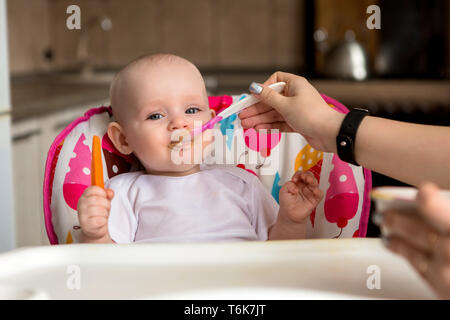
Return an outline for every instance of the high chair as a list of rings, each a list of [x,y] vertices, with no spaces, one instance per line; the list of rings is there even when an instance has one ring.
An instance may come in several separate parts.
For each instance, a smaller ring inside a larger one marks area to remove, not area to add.
[[[312,148],[301,135],[294,133],[276,133],[243,129],[239,119],[235,114],[219,122],[223,148],[214,150],[215,159],[226,159],[230,153],[234,153],[233,164],[256,175],[277,201],[280,188],[297,170],[311,171],[319,182],[319,186],[324,192],[324,197],[310,217],[307,229],[307,238],[346,238],[366,236],[370,207],[371,175],[370,170],[341,161],[336,154],[324,153]],[[112,109],[106,105],[90,110],[67,126],[55,139],[49,150],[46,164],[44,182],[44,211],[47,234],[51,244],[79,243],[80,229],[77,214],[77,202],[82,193],[91,184],[91,144],[93,136],[99,136],[101,141],[104,181],[122,173],[140,169],[140,163],[132,156],[126,156],[116,150],[106,134],[108,124],[113,118]],[[223,96],[209,97],[210,107],[218,113],[246,95],[237,96]],[[322,95],[330,107],[341,113],[347,113],[348,109],[336,100]]]

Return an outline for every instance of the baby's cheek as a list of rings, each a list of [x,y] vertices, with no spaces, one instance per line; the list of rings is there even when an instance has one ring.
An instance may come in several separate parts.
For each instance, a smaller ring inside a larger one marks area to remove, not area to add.
[[[135,151],[135,155],[139,158],[142,163],[150,164],[151,163],[156,164],[160,161],[161,153],[161,146],[158,145],[158,138],[151,136],[147,136],[140,139],[136,141],[136,145],[134,149]]]

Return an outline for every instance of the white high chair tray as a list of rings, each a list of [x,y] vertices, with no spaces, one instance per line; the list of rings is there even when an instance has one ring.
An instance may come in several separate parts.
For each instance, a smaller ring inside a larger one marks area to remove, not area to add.
[[[329,240],[284,241],[194,244],[77,245],[65,245],[17,249],[0,255],[0,299],[212,299],[238,300],[243,299],[391,299],[434,299],[434,295],[428,286],[404,259],[392,254],[384,248],[379,239],[341,239]],[[379,283],[373,279],[379,275]]]

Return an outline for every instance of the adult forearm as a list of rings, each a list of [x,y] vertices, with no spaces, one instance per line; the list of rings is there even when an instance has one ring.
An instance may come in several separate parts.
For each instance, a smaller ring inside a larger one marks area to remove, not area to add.
[[[356,161],[362,166],[385,175],[412,185],[417,186],[423,182],[428,181],[434,182],[443,188],[450,188],[450,127],[442,127],[413,124],[374,117],[366,117],[361,124],[356,136],[355,155]]]
[[[362,166],[407,183],[416,186],[425,181],[432,181],[444,188],[450,188],[450,127],[427,126],[400,122],[391,120],[373,117],[366,117],[362,122],[356,137],[355,159]],[[253,86],[253,93],[257,95],[262,103],[244,110],[239,116],[244,127],[280,129],[289,132],[294,131],[303,135],[310,145],[315,149],[330,153],[337,153],[336,139],[345,116],[329,107],[317,91],[306,79],[289,73],[277,72],[267,80],[265,84],[283,81],[287,83],[287,88],[283,95],[278,94],[266,86]],[[274,108],[270,111],[267,106]]]

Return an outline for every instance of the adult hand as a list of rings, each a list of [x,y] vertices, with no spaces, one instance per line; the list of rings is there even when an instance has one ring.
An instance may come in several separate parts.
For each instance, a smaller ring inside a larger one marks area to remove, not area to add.
[[[303,135],[311,146],[318,150],[326,152],[336,152],[336,140],[344,115],[337,112],[331,109],[316,90],[305,78],[291,74],[282,72],[275,72],[263,85],[253,84],[250,88],[251,92],[260,99],[260,102],[242,111],[239,115],[243,128],[266,129],[277,129],[283,132],[297,132]],[[277,93],[267,86],[277,82],[286,82],[286,86],[282,94]]]
[[[406,258],[409,262],[430,285],[441,299],[450,299],[450,200],[444,198],[440,195],[437,187],[433,184],[428,183],[419,188],[418,198],[419,208],[419,213],[409,212],[387,211],[383,213],[381,229],[383,233],[384,241],[388,249]]]

